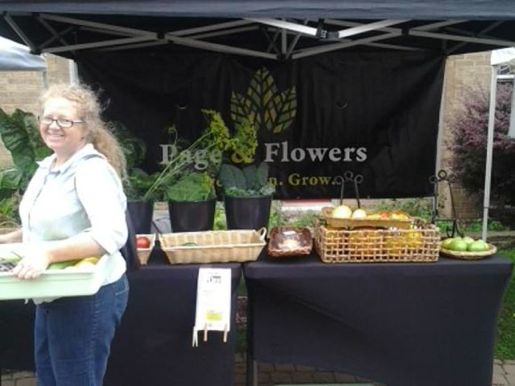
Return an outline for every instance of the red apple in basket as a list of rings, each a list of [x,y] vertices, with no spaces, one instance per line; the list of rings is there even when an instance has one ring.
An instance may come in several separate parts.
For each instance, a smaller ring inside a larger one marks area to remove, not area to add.
[[[145,236],[137,236],[136,239],[136,247],[139,249],[145,249],[149,248],[151,243],[150,242],[149,238]]]

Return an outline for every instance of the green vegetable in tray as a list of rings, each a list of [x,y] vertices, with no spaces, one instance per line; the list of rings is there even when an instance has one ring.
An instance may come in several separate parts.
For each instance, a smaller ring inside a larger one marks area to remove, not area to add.
[[[194,242],[186,242],[182,244],[180,245],[182,246],[196,246],[198,245]]]
[[[70,261],[65,261],[53,263],[48,266],[47,270],[61,270],[69,266],[75,265],[79,260],[68,260]]]
[[[21,257],[18,255],[12,252],[7,252],[0,256],[0,263],[16,263],[21,260]]]

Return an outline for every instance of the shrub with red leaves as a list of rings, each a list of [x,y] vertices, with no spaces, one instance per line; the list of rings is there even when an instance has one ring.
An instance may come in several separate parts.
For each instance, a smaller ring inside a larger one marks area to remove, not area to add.
[[[456,115],[451,129],[453,136],[453,141],[449,146],[452,153],[451,163],[454,173],[465,189],[471,192],[479,192],[484,190],[488,123],[488,116],[489,102],[488,93],[483,90],[469,91],[464,104],[464,110]],[[512,87],[511,83],[503,83],[498,85],[497,91],[495,121],[491,194],[493,199],[509,204],[515,204],[515,139],[508,137],[511,103]]]

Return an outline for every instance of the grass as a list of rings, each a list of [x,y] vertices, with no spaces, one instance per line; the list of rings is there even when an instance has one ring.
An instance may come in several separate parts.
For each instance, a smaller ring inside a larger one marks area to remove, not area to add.
[[[515,359],[515,276],[512,275],[508,284],[501,309],[497,326],[496,348],[495,355],[495,359],[506,360],[511,360]],[[515,249],[501,250],[499,254],[508,258],[515,263]]]

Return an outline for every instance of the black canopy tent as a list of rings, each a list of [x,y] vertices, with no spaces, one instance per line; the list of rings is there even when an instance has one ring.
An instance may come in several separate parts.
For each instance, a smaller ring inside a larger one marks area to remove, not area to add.
[[[371,131],[375,137],[387,138],[388,154],[373,158],[377,164],[366,176],[369,182],[380,174],[399,175],[397,179],[383,179],[376,185],[387,186],[386,191],[374,186],[364,187],[365,195],[379,197],[423,196],[432,193],[426,177],[434,171],[438,130],[438,119],[444,59],[448,55],[487,50],[515,45],[515,10],[510,1],[457,0],[411,1],[366,0],[357,2],[339,1],[127,1],[123,2],[113,1],[1,1],[0,34],[25,43],[35,52],[47,52],[74,58],[79,64],[83,76],[110,91],[120,90],[113,100],[130,93],[139,95],[132,105],[143,104],[149,99],[159,102],[139,86],[134,88],[146,67],[155,72],[163,71],[163,67],[152,67],[152,57],[158,62],[165,58],[209,52],[240,58],[236,64],[232,63],[231,71],[249,63],[266,63],[284,74],[283,83],[291,81],[290,73],[306,73],[301,65],[283,68],[281,64],[297,62],[305,58],[332,55],[329,60],[336,58],[345,64],[349,82],[355,83],[352,78],[367,78],[369,73],[353,72],[348,63],[354,61],[378,78],[374,85],[376,89],[384,82],[384,88],[393,93],[396,86],[385,81],[393,72],[406,72],[406,84],[412,75],[411,89],[396,96],[406,101],[378,114],[377,122],[354,130],[361,133]],[[313,197],[322,190],[306,188],[302,191],[279,190],[279,197]],[[414,144],[417,149],[400,161],[392,161],[393,155]],[[360,103],[369,103],[378,110],[388,96],[383,95],[381,100],[361,99]],[[306,120],[305,126],[318,128],[320,116]],[[409,140],[398,144],[397,148],[391,145],[392,138],[411,136]],[[187,71],[187,65],[199,62],[199,56],[190,56],[181,71]],[[370,63],[382,65],[389,71],[373,73]],[[395,115],[386,128],[377,128],[379,121],[388,121],[388,114]],[[425,129],[420,129],[414,122],[416,116],[423,116]],[[137,111],[141,114],[156,115],[154,106]],[[410,99],[418,100],[418,105],[406,116]],[[120,108],[111,114],[116,119],[131,109]],[[317,139],[303,133],[297,133],[306,143]],[[413,96],[415,89],[429,89],[426,95]],[[222,90],[218,99],[226,99],[231,90]],[[392,125],[406,125],[405,130],[392,129]],[[369,83],[361,82],[355,87],[370,88]],[[163,139],[146,136],[148,140],[157,143]],[[334,190],[328,189],[321,196],[334,195]],[[412,67],[392,63],[411,62]],[[127,74],[123,81],[119,81],[121,71]],[[418,168],[408,167],[413,162],[419,162]],[[309,94],[312,90],[300,89],[300,93]],[[414,137],[425,135],[424,143]],[[328,81],[342,80],[342,74]],[[361,117],[371,112],[360,110]],[[435,102],[428,106],[424,98]],[[219,77],[220,70],[209,79]],[[197,95],[203,90],[189,91]],[[212,67],[204,64],[202,71]],[[162,79],[152,79],[155,85]],[[328,67],[324,61],[319,68]],[[350,87],[354,95],[360,93]],[[121,67],[120,62],[131,63]]]
[[[342,1],[247,1],[243,0],[205,1],[30,1],[0,1],[0,10],[4,12],[0,29],[2,35],[24,42],[35,51],[61,53],[118,46],[124,49],[170,43],[221,52],[262,57],[269,59],[299,58],[309,55],[336,50],[345,50],[364,46],[376,49],[429,50],[447,54],[470,52],[514,45],[515,10],[509,0],[436,0],[430,1],[418,0],[384,1],[380,0]],[[279,52],[275,52],[268,33],[282,35],[276,46]],[[286,35],[293,35],[294,39],[285,44]]]

